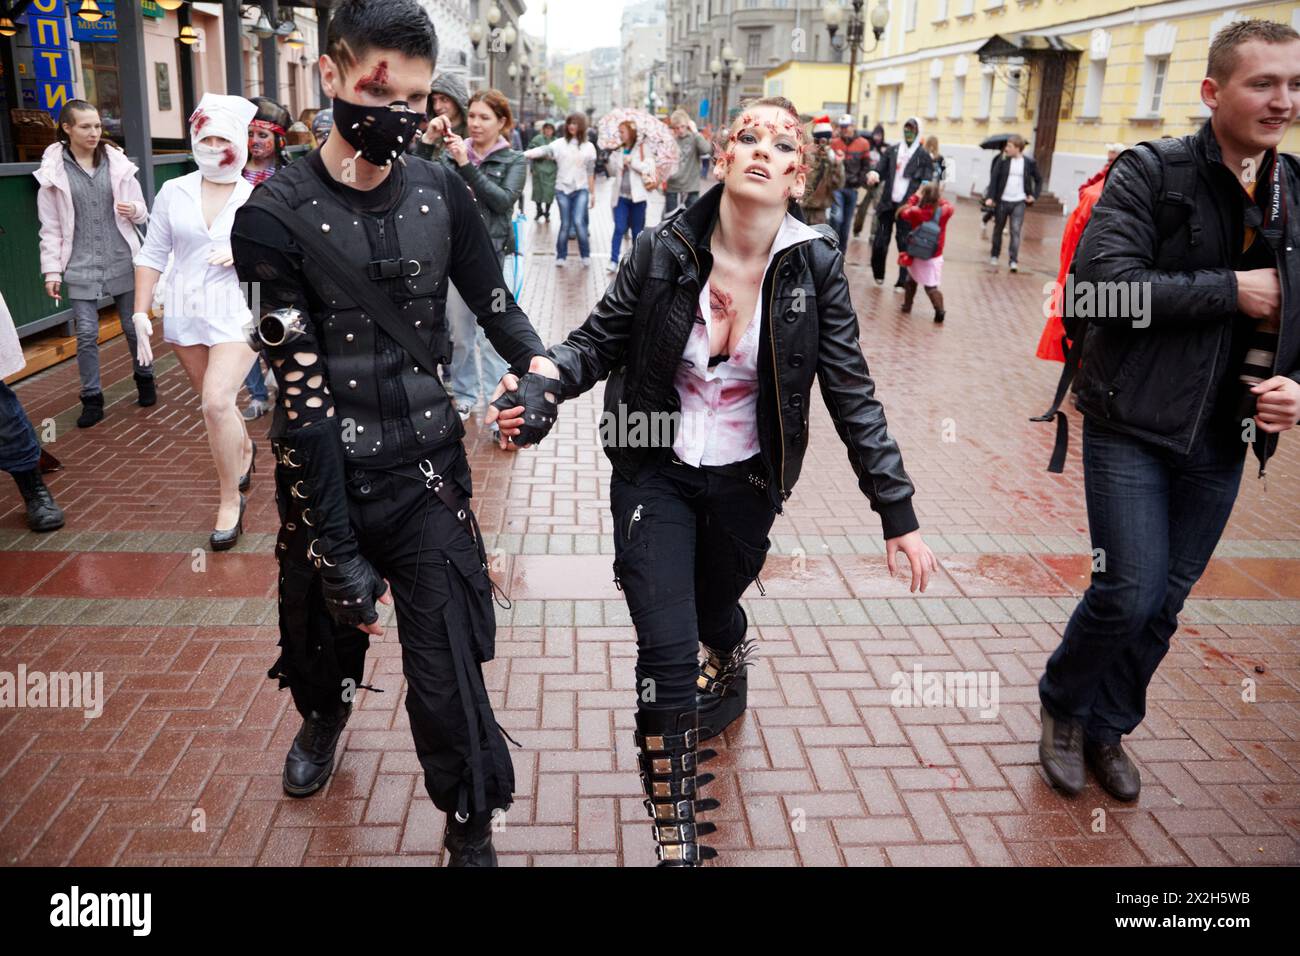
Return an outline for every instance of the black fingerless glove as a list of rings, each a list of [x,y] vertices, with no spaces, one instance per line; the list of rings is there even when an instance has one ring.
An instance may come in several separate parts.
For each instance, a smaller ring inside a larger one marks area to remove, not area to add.
[[[322,592],[327,609],[331,616],[340,626],[355,627],[376,622],[379,616],[375,604],[387,589],[384,580],[364,557],[357,555],[332,567],[326,566],[321,570]]]
[[[512,442],[519,446],[536,444],[546,437],[556,421],[558,410],[558,401],[552,401],[545,396],[548,391],[558,397],[562,394],[563,384],[561,380],[547,377],[539,373],[529,372],[518,379],[518,388],[514,391],[507,391],[491,405],[502,412],[518,406],[524,406],[524,420],[518,435],[512,437]]]

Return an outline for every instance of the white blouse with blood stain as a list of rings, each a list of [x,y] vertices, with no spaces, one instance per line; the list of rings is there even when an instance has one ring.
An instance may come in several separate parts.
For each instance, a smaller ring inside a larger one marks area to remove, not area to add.
[[[695,323],[689,336],[674,381],[681,405],[681,424],[672,448],[678,458],[689,466],[720,465],[746,460],[760,451],[757,424],[758,373],[757,364],[762,322],[762,296],[758,295],[753,316],[733,354],[710,369],[711,284],[707,281],[700,292],[696,314],[705,321]],[[799,243],[820,238],[820,233],[787,213],[769,252],[767,270],[779,252]]]

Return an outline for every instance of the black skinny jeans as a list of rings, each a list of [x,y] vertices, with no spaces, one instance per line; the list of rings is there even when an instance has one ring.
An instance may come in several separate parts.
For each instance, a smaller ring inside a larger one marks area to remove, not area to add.
[[[611,510],[615,519],[615,577],[627,602],[637,635],[636,693],[639,707],[680,711],[694,708],[700,642],[719,653],[731,650],[744,638],[745,620],[738,601],[762,569],[770,543],[768,534],[776,516],[765,493],[743,478],[685,465],[671,455],[664,466],[636,485],[615,474],[610,483]]]

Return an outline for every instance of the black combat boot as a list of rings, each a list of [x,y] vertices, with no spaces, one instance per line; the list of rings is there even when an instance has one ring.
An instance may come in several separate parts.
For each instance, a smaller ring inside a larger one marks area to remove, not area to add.
[[[697,764],[716,755],[712,750],[698,751],[698,714],[694,708],[689,710],[639,709],[636,714],[636,730],[634,734],[643,789],[647,798],[644,803],[653,821],[660,867],[697,866],[704,860],[716,857],[718,851],[698,843],[698,837],[714,832],[714,824],[697,822],[696,813],[716,809],[719,805],[718,800],[698,798],[699,789],[714,779],[712,774],[696,774]]]
[[[697,679],[697,705],[699,713],[700,740],[708,740],[718,735],[745,711],[747,704],[747,668],[753,664],[752,657],[756,649],[756,640],[743,638],[730,652],[720,653],[705,646],[707,655],[700,665],[700,673]],[[741,630],[742,636],[747,630],[747,619],[743,607],[737,607],[745,623]]]
[[[492,812],[482,812],[471,816],[465,823],[460,822],[455,813],[447,813],[447,826],[444,845],[448,853],[447,867],[473,867],[486,868],[498,866],[497,854],[492,842]]]
[[[286,757],[282,780],[283,788],[287,794],[296,797],[305,797],[319,790],[328,780],[334,767],[337,744],[349,718],[352,707],[351,703],[341,703],[332,715],[313,710],[305,720]]]
[[[39,467],[28,471],[11,473],[26,503],[27,521],[29,528],[36,532],[46,532],[56,530],[64,526],[64,514],[57,505],[42,478]]]

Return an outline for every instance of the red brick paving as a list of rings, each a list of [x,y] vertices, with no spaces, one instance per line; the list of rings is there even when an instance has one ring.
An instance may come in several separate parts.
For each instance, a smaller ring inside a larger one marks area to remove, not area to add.
[[[758,624],[762,655],[751,673],[751,711],[718,741],[716,837],[723,865],[1213,865],[1300,862],[1300,622],[1184,624],[1151,688],[1148,717],[1128,743],[1145,776],[1141,801],[1123,806],[1091,786],[1073,801],[1048,788],[1036,763],[1037,676],[1064,626],[1058,622],[937,624]],[[442,823],[423,790],[406,723],[396,634],[375,642],[365,676],[387,693],[361,693],[327,790],[303,802],[284,797],[278,781],[284,753],[299,723],[288,698],[264,678],[278,639],[274,625],[94,625],[43,623],[0,628],[0,670],[103,670],[107,702],[93,721],[72,710],[0,710],[0,859],[9,864],[310,865],[432,863],[440,857]],[[972,208],[961,204],[947,243],[949,321],[935,328],[925,303],[904,317],[892,292],[871,284],[862,242],[850,246],[849,266],[867,354],[914,481],[924,533],[1074,537],[1087,532],[1076,440],[1064,475],[1045,473],[1052,429],[1025,420],[1046,406],[1058,369],[1031,357],[1041,324],[1041,286],[1054,272],[1056,223],[1031,216],[1021,275],[989,272]],[[496,842],[507,865],[646,865],[654,861],[630,742],[634,643],[628,626],[544,623],[502,626],[487,680],[501,722],[524,746],[514,751],[519,793]],[[200,548],[217,500],[196,400],[174,366],[160,377],[160,405],[146,411],[120,400],[95,430],[63,429],[53,447],[67,468],[49,479],[74,532],[192,532]],[[40,602],[66,597],[118,602],[222,598],[263,602],[275,594],[271,552],[205,555],[206,570],[196,574],[190,549],[62,552],[28,538],[0,558],[0,614],[20,596]],[[556,435],[539,449],[513,457],[471,440],[480,521],[488,534],[608,537],[607,466],[595,439],[599,393],[566,405]],[[1300,599],[1300,562],[1250,549],[1300,540],[1300,437],[1285,436],[1267,485],[1248,477],[1220,551],[1192,598],[1247,602],[1219,606],[1221,615]],[[947,549],[926,601],[1072,599],[1087,583],[1088,555],[1025,551],[1004,546]],[[861,496],[823,408],[817,410],[803,479],[773,535],[878,542],[879,525]],[[877,554],[776,554],[771,557],[753,608],[907,598]],[[500,554],[496,572],[517,602],[618,602],[606,554]],[[553,271],[548,254],[532,257],[522,302],[549,342],[580,322],[603,286],[602,249],[608,250],[609,206],[598,201],[591,271]],[[891,676],[919,664],[927,670],[994,670],[1000,679],[1000,713],[991,721],[959,708],[893,707]],[[75,403],[75,368],[68,362],[19,386],[33,420],[55,417]],[[269,476],[257,475],[245,526],[251,533],[276,530]],[[108,383],[130,380],[122,339],[103,349]],[[22,528],[15,495],[0,514],[0,532]],[[1242,701],[1242,681],[1255,682],[1254,701]]]

